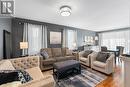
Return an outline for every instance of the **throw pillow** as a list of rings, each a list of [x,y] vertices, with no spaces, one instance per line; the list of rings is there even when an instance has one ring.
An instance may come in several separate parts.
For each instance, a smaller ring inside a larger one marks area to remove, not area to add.
[[[42,55],[44,59],[48,59],[49,57],[48,53],[44,50],[41,51],[41,55]]]
[[[19,79],[17,75],[18,75],[16,71],[12,70],[3,70],[1,71],[0,72],[0,85],[3,84],[15,81],[19,81]]]
[[[0,72],[0,85],[3,84],[15,81],[20,81],[21,83],[25,83],[32,80],[32,79],[29,74],[25,71],[19,70],[3,70],[1,71]]]
[[[30,81],[33,80],[31,76],[25,71],[21,70],[17,70],[18,74],[18,77],[21,82],[21,83],[25,83]]]
[[[88,58],[88,55],[92,53],[94,51],[90,50],[86,50],[83,54],[83,57]]]
[[[0,70],[15,70],[15,69],[12,64],[11,61],[7,60],[1,60],[0,63]]]
[[[96,60],[102,62],[106,63],[106,62],[109,57],[109,53],[99,52],[96,58]]]
[[[68,49],[66,49],[66,56],[72,56],[73,51]]]

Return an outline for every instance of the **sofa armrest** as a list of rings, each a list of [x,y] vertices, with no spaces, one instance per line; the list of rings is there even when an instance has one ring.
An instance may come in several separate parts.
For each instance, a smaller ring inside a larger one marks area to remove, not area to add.
[[[98,54],[98,52],[94,52],[89,55],[91,60],[91,62],[96,60],[96,58]]]
[[[82,57],[84,52],[85,51],[81,51],[80,53],[79,51],[79,57]]]
[[[79,52],[73,52],[74,53],[72,53],[74,57],[75,55],[76,60],[79,60]]]
[[[106,62],[113,61],[114,61],[115,55],[113,54],[111,54],[109,58],[108,58]]]
[[[39,55],[40,64],[40,68],[42,71],[43,67],[43,56]]]
[[[115,62],[114,61],[115,55],[114,54],[110,54],[112,55],[107,59],[106,64],[106,71],[109,75],[111,72],[114,72]]]
[[[88,56],[90,59],[91,63],[91,67],[93,67],[93,62],[95,61],[98,54],[98,52],[94,52],[92,53]]]

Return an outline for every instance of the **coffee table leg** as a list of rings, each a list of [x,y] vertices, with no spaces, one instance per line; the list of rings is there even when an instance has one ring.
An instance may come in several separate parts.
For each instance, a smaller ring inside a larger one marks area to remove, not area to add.
[[[57,82],[59,82],[59,75],[60,77],[58,70],[56,73],[57,77],[56,75],[57,79]]]
[[[57,80],[58,83],[59,81],[59,73],[57,69],[56,72],[54,66],[53,68],[53,75],[55,75]]]
[[[81,65],[79,63],[79,74],[81,74]]]

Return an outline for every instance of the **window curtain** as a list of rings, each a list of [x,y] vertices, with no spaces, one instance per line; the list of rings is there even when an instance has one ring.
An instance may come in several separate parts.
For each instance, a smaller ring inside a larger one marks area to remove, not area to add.
[[[100,42],[99,40],[100,46],[106,46],[109,48],[107,49],[115,50],[116,48],[116,46],[123,46],[124,48],[124,53],[130,53],[130,29],[125,29],[127,30],[122,30],[118,31],[108,32],[101,33],[99,34]]]
[[[64,28],[63,33],[63,46],[61,47],[67,47],[72,50],[75,49],[77,49],[77,30],[73,30],[68,28]]]
[[[28,42],[28,23],[24,23],[24,24],[23,37],[23,42]],[[28,50],[27,49],[23,49],[22,51],[22,55],[27,55],[28,54]]]
[[[43,25],[38,25],[26,23],[24,23],[24,29],[23,38],[23,42],[28,42],[28,50],[23,50],[23,54],[34,55],[34,54],[38,54],[39,53],[41,48],[46,48],[47,46],[47,27]]]
[[[47,48],[47,26],[42,25],[42,48]]]
[[[67,45],[69,49],[74,50],[72,49],[77,49],[77,30],[70,30],[70,29],[66,32],[68,33],[67,38],[68,42],[67,40]]]
[[[30,55],[37,54],[40,50],[42,47],[42,25],[40,25],[28,24],[28,45],[29,43],[28,54]]]
[[[64,29],[63,32],[63,43],[62,47],[68,47],[67,42],[68,44],[68,29]]]

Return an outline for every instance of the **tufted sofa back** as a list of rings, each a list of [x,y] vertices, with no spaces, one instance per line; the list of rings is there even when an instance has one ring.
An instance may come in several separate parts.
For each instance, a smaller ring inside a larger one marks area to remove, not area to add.
[[[39,67],[40,65],[39,56],[29,56],[27,57],[23,57],[19,58],[11,59],[10,60],[15,69],[27,69],[35,67]]]

